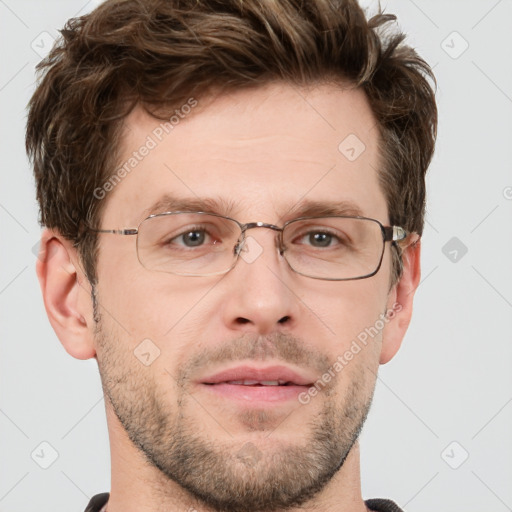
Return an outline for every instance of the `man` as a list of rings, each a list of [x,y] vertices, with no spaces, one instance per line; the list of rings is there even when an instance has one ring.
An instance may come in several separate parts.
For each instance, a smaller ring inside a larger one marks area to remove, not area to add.
[[[370,407],[379,364],[386,363],[397,353],[411,318],[413,297],[420,279],[420,244],[425,204],[425,174],[433,153],[437,119],[431,70],[397,34],[384,36],[383,26],[395,17],[380,13],[368,21],[355,0],[317,1],[108,0],[90,14],[69,21],[58,44],[40,66],[41,80],[28,108],[27,149],[33,161],[44,229],[37,271],[49,320],[66,350],[77,359],[97,358],[104,392],[112,461],[111,491],[93,497],[86,511],[233,511],[398,511],[398,506],[388,499],[365,500],[361,497],[358,437]]]

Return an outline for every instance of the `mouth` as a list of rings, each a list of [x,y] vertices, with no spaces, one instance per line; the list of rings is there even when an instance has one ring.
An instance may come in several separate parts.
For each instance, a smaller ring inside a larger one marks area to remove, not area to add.
[[[265,381],[251,380],[234,380],[230,381],[225,381],[226,384],[236,385],[253,386],[276,386],[291,385],[295,385],[294,383],[286,381],[280,380],[269,380]],[[211,383],[210,385],[216,385]]]
[[[298,395],[313,385],[313,379],[284,366],[275,366],[263,368],[259,368],[252,366],[240,366],[228,369],[203,379],[199,383],[204,390],[226,399],[243,401],[247,403],[262,405],[270,403],[282,402],[297,399]]]

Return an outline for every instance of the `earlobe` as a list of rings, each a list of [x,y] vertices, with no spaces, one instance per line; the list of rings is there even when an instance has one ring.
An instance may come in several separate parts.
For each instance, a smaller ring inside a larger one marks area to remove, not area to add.
[[[36,269],[48,318],[61,343],[69,354],[78,359],[88,359],[95,356],[95,351],[93,334],[94,330],[92,314],[92,304],[90,298],[90,286],[78,264],[78,258],[75,249],[70,242],[54,231],[45,228],[42,234],[38,259]]]
[[[390,361],[398,351],[409,325],[412,316],[414,295],[420,281],[421,274],[420,263],[421,241],[419,238],[415,243],[404,249],[402,256],[403,264],[403,271],[402,276],[398,282],[394,285],[389,294],[388,301],[389,322],[385,327],[383,333],[383,340],[380,358],[380,364],[384,364]]]

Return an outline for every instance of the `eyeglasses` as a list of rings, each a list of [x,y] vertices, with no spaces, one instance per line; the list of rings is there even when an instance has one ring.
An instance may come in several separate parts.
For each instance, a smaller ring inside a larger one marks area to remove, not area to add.
[[[97,232],[121,235],[136,235],[137,256],[141,264],[148,270],[163,272],[184,276],[211,276],[225,274],[235,266],[247,243],[246,233],[250,229],[261,227],[278,231],[277,242],[280,255],[284,257],[290,268],[297,273],[309,278],[338,281],[368,278],[376,274],[381,266],[386,242],[404,245],[410,234],[399,226],[384,226],[375,219],[357,216],[300,217],[286,222],[282,227],[261,222],[242,224],[234,219],[213,213],[176,211],[150,215],[134,229],[92,230]]]

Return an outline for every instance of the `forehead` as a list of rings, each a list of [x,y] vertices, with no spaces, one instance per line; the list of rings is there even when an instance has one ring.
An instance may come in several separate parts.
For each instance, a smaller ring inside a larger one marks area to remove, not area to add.
[[[229,214],[244,222],[258,220],[273,222],[282,219],[287,212],[300,212],[302,203],[337,202],[349,203],[362,214],[385,220],[387,209],[378,181],[379,156],[378,149],[378,128],[363,91],[325,85],[305,90],[282,84],[273,84],[265,87],[225,94],[214,99],[195,98],[178,107],[167,122],[151,117],[140,108],[135,109],[126,120],[121,146],[121,159],[114,175],[121,168],[125,170],[109,194],[102,225],[134,225],[150,213],[170,209],[165,205],[168,197],[192,203],[229,206]]]

